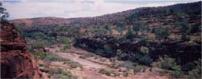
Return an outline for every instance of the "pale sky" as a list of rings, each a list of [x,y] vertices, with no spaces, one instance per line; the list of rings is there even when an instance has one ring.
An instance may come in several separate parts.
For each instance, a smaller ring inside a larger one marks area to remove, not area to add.
[[[124,11],[126,10],[133,9],[141,7],[148,7],[163,6],[175,4],[180,3],[184,3],[200,1],[201,0],[0,0],[1,1],[3,2],[3,6],[6,8],[10,15],[10,19],[25,18],[44,17],[61,17],[66,18],[85,17],[89,17],[98,16],[102,15],[107,14]]]

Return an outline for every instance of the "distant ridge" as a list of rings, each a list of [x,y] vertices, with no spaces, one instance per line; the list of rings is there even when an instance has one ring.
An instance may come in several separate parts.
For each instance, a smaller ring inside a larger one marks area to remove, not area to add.
[[[34,26],[47,26],[51,25],[68,26],[74,26],[75,22],[76,24],[80,24],[80,26],[85,26],[97,24],[102,24],[109,23],[113,24],[119,22],[119,21],[123,21],[127,20],[127,18],[135,14],[140,16],[143,15],[148,15],[152,14],[155,15],[157,13],[164,12],[166,10],[172,9],[174,11],[181,11],[185,12],[190,13],[190,11],[194,11],[198,12],[195,10],[201,10],[201,5],[202,1],[200,1],[191,3],[177,4],[168,6],[160,7],[146,7],[134,9],[129,10],[121,12],[109,14],[101,16],[94,17],[90,17],[74,18],[65,18],[51,17],[47,17],[29,18],[19,19],[11,20],[11,22],[17,25]]]

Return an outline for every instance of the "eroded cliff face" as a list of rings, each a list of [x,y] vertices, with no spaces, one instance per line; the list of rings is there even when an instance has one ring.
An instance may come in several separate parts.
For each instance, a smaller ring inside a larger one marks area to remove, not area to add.
[[[16,29],[15,29],[14,25],[7,22],[1,22],[0,25],[0,43],[1,49],[0,54],[1,72],[1,79],[9,78],[10,79],[14,78],[21,79],[40,79],[42,75],[38,67],[37,68],[37,63],[36,63],[31,54],[31,53],[26,50],[26,44],[25,40],[21,37],[20,36]]]

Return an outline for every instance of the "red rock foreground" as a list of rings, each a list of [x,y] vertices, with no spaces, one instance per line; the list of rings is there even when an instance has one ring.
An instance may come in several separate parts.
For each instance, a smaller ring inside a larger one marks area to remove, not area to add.
[[[20,36],[18,32],[16,30],[13,24],[12,24],[5,22],[1,22],[0,25],[0,41],[1,49],[0,54],[1,72],[1,79],[21,79],[40,79],[42,75],[37,66],[37,64],[34,60],[31,54],[26,49],[26,44],[25,40],[21,37]]]

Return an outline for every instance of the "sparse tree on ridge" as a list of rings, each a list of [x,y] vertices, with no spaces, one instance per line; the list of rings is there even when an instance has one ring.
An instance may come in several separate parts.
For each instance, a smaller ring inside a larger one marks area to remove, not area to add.
[[[7,19],[9,15],[7,11],[6,13],[6,10],[3,6],[2,2],[0,2],[0,22],[5,21],[7,20],[5,19]]]

